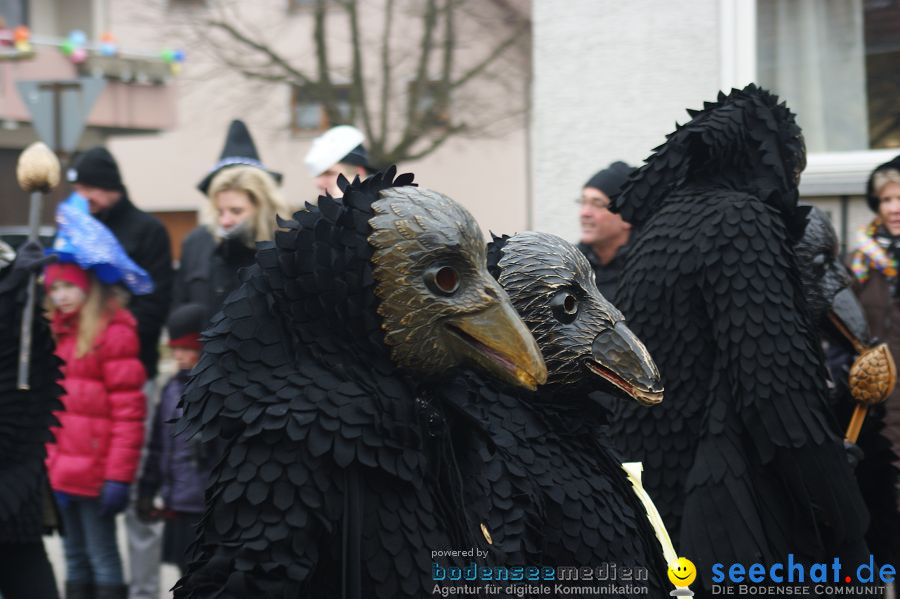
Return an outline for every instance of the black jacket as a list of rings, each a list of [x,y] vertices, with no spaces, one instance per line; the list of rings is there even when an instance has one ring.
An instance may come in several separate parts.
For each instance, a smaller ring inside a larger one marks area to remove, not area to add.
[[[58,385],[60,360],[54,355],[54,345],[46,319],[36,310],[33,322],[29,390],[17,390],[17,377],[21,324],[26,295],[26,284],[30,268],[17,257],[17,262],[0,270],[0,545],[17,543],[30,544],[39,543],[47,525],[55,518],[49,498],[49,485],[44,465],[46,443],[54,439],[49,427],[60,424],[52,412],[63,408],[59,399],[63,389]]]
[[[241,268],[252,265],[256,251],[238,240],[225,240],[218,243],[205,227],[198,227],[185,238],[182,247],[180,268],[176,274],[176,282],[172,305],[173,309],[187,303],[197,303],[207,307],[207,323],[221,307],[226,297],[241,284],[238,273]]]
[[[195,558],[174,590],[177,598],[240,597],[359,597],[389,599],[426,597],[433,588],[432,565],[465,567],[465,559],[430,559],[432,548],[474,547],[476,527],[465,527],[471,539],[454,539],[464,529],[464,514],[453,509],[449,481],[434,462],[448,442],[442,425],[425,438],[419,416],[432,416],[422,410],[416,380],[403,374],[390,360],[377,316],[367,228],[374,213],[369,204],[386,187],[408,185],[412,176],[394,178],[391,170],[347,189],[343,200],[320,199],[317,208],[296,213],[286,232],[260,248],[241,286],[225,300],[206,334],[204,352],[183,395],[184,413],[176,425],[177,433],[228,445],[214,466],[207,492],[207,509],[197,537]]]
[[[597,286],[601,294],[608,300],[614,304],[616,303],[617,290],[628,246],[627,243],[620,247],[611,261],[607,265],[602,264],[594,251],[590,245],[583,243],[578,243],[577,247],[585,256],[590,264],[595,275]]]
[[[130,258],[147,271],[152,278],[155,286],[152,294],[132,297],[128,307],[138,321],[138,333],[141,347],[140,358],[150,379],[155,377],[157,369],[159,335],[168,313],[172,295],[173,272],[169,236],[167,231],[158,219],[134,206],[128,196],[127,191],[123,191],[122,198],[111,207],[94,215],[112,231]]]

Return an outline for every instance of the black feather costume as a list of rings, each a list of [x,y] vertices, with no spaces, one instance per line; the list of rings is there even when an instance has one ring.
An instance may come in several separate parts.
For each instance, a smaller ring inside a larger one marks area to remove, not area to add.
[[[274,243],[259,248],[257,262],[207,330],[204,353],[184,394],[181,428],[208,441],[220,439],[228,446],[212,475],[196,558],[176,588],[177,597],[345,597],[388,598],[429,596],[433,588],[431,551],[484,547],[477,521],[468,518],[441,406],[428,403],[426,381],[467,359],[505,380],[534,388],[547,374],[534,341],[485,267],[484,243],[472,216],[446,197],[411,186],[412,175],[394,176],[394,169],[344,187],[343,200],[325,197],[281,226]],[[457,562],[437,559],[444,567]]]
[[[0,545],[20,543],[40,543],[49,519],[55,520],[55,511],[48,514],[45,510],[52,509],[44,461],[46,457],[46,443],[54,439],[49,427],[60,424],[52,412],[63,408],[59,400],[63,388],[58,384],[60,360],[54,354],[54,343],[46,320],[36,308],[32,333],[29,390],[18,390],[17,385],[21,321],[26,297],[26,284],[30,271],[40,269],[39,263],[34,269],[21,254],[11,265],[0,256]]]
[[[667,401],[651,410],[619,403],[613,426],[614,438],[627,459],[644,461],[645,483],[676,539],[678,551],[693,561],[705,586],[713,563],[774,563],[793,553],[796,561],[841,560],[855,565],[869,558],[862,539],[868,518],[827,405],[826,376],[816,331],[807,314],[792,244],[802,234],[806,211],[797,208],[797,183],[806,159],[801,133],[788,109],[769,93],[751,85],[691,112],[692,120],[676,129],[629,181],[612,207],[638,229],[620,282],[620,307],[660,367]]]
[[[534,394],[503,390],[473,374],[457,380],[444,394],[465,414],[476,421],[481,432],[456,445],[470,448],[463,462],[469,506],[483,519],[493,542],[491,549],[501,564],[588,568],[614,564],[619,568],[612,581],[624,589],[623,569],[643,569],[647,577],[630,580],[637,590],[603,595],[610,597],[631,597],[645,592],[652,597],[666,597],[666,565],[659,542],[641,504],[602,428],[604,415],[588,398],[589,392],[605,386],[626,401],[657,403],[662,397],[657,368],[644,347],[625,326],[621,313],[598,292],[590,264],[574,246],[551,234],[525,233],[496,239],[489,245],[488,264],[538,343],[548,368],[548,382]],[[562,582],[566,586],[583,586],[585,582]],[[563,596],[584,596],[566,591]]]
[[[857,353],[849,336],[867,346],[874,344],[863,309],[850,287],[852,280],[846,266],[840,261],[837,235],[828,217],[820,209],[812,208],[803,236],[795,246],[805,296],[812,316],[828,346],[828,363],[834,385],[831,394],[832,405],[839,422],[844,425],[849,422],[856,403],[849,389],[849,369]],[[894,490],[898,474],[893,464],[898,459],[884,433],[885,402],[870,407],[856,443],[864,457],[855,467],[855,474],[871,518],[866,540],[877,564],[893,564],[900,553],[900,522]],[[841,325],[836,329],[835,318]]]

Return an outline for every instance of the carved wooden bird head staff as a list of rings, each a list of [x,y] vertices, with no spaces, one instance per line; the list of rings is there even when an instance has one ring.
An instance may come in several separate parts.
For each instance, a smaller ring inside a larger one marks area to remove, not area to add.
[[[662,402],[663,392],[659,370],[643,344],[628,328],[620,311],[600,294],[596,286],[593,272],[585,257],[574,246],[558,237],[546,233],[527,232],[508,237],[494,239],[489,248],[489,265],[538,343],[548,369],[547,386],[572,391],[590,391],[603,386],[620,396],[626,396],[648,406]]]
[[[482,234],[472,216],[461,206],[440,193],[409,186],[384,189],[372,206],[375,216],[368,221],[372,231],[367,240],[374,249],[371,261],[376,282],[375,293],[379,299],[378,314],[383,317],[384,341],[391,349],[392,360],[399,365],[424,374],[434,374],[465,363],[476,366],[509,383],[533,390],[546,381],[547,371],[538,346],[510,303],[506,294],[488,272]]]

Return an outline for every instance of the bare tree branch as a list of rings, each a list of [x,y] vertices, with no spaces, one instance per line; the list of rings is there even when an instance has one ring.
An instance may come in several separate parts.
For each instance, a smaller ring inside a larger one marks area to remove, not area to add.
[[[273,65],[283,69],[286,74],[285,79],[293,79],[299,83],[307,84],[311,83],[310,79],[303,73],[290,64],[287,60],[267,45],[261,43],[246,36],[229,23],[224,21],[213,19],[208,19],[207,23],[210,27],[218,29],[228,34],[233,39],[249,48],[257,51],[268,57]]]
[[[340,123],[342,118],[337,108],[335,99],[336,95],[330,77],[326,36],[326,5],[329,0],[316,0],[314,14],[314,34],[318,74],[318,80],[315,91],[317,97],[323,105],[329,122],[333,125]]]
[[[320,104],[331,124],[354,123],[364,131],[373,164],[384,164],[419,159],[442,147],[449,138],[494,135],[499,123],[513,125],[528,97],[524,90],[528,80],[519,71],[528,68],[527,35],[531,23],[526,14],[503,1],[465,0],[384,0],[379,4],[350,0],[313,0],[311,10],[293,13],[289,20],[250,18],[241,1],[209,0],[209,11],[195,14],[196,38],[219,65],[261,86],[290,84],[302,89],[304,100]],[[311,48],[299,59],[290,57],[271,27],[281,25],[296,33],[296,21],[303,19],[312,29]],[[463,37],[482,52],[461,51]],[[340,89],[349,80],[349,114],[345,111],[347,98]],[[369,31],[376,23],[384,26],[380,32]],[[336,72],[349,77],[335,82]],[[492,69],[501,63],[504,69]]]
[[[445,24],[443,48],[443,61],[440,81],[434,108],[436,113],[446,116],[449,112],[450,83],[452,80],[452,74],[456,44],[455,25],[454,13],[456,0],[446,0],[445,11]]]
[[[436,0],[428,0],[422,21],[423,25],[423,31],[420,46],[419,60],[410,93],[407,99],[407,110],[406,121],[401,139],[391,153],[404,152],[411,146],[415,139],[416,133],[420,126],[420,109],[419,105],[422,93],[428,81],[428,65],[431,53],[433,35],[437,17]]]
[[[381,66],[382,85],[381,89],[380,110],[380,134],[376,144],[381,148],[385,147],[389,121],[389,105],[392,75],[390,49],[390,43],[392,32],[394,13],[395,0],[387,0],[384,18],[384,27],[382,39]]]
[[[453,82],[451,87],[455,89],[461,87],[480,74],[507,50],[517,42],[522,34],[526,32],[530,27],[530,22],[524,19],[519,22],[511,35],[498,45],[478,63],[466,71],[460,78]]]
[[[373,130],[365,90],[365,82],[363,78],[363,67],[360,47],[363,42],[361,37],[358,23],[357,0],[346,0],[346,6],[349,16],[352,41],[352,72],[351,103],[359,108],[362,118],[366,139],[373,139]]]
[[[412,161],[417,160],[431,153],[444,144],[447,140],[465,130],[466,125],[456,125],[443,130],[439,136],[431,140],[431,142],[420,150],[415,152],[405,152],[402,156],[396,156],[390,163],[400,162],[401,160]]]

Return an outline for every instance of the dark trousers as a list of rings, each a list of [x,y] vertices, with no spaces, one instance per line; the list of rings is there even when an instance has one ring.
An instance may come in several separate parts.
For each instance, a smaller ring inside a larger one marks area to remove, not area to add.
[[[39,541],[32,543],[10,544],[0,543],[0,595],[5,599],[59,599],[53,571],[44,549],[43,543]]]

